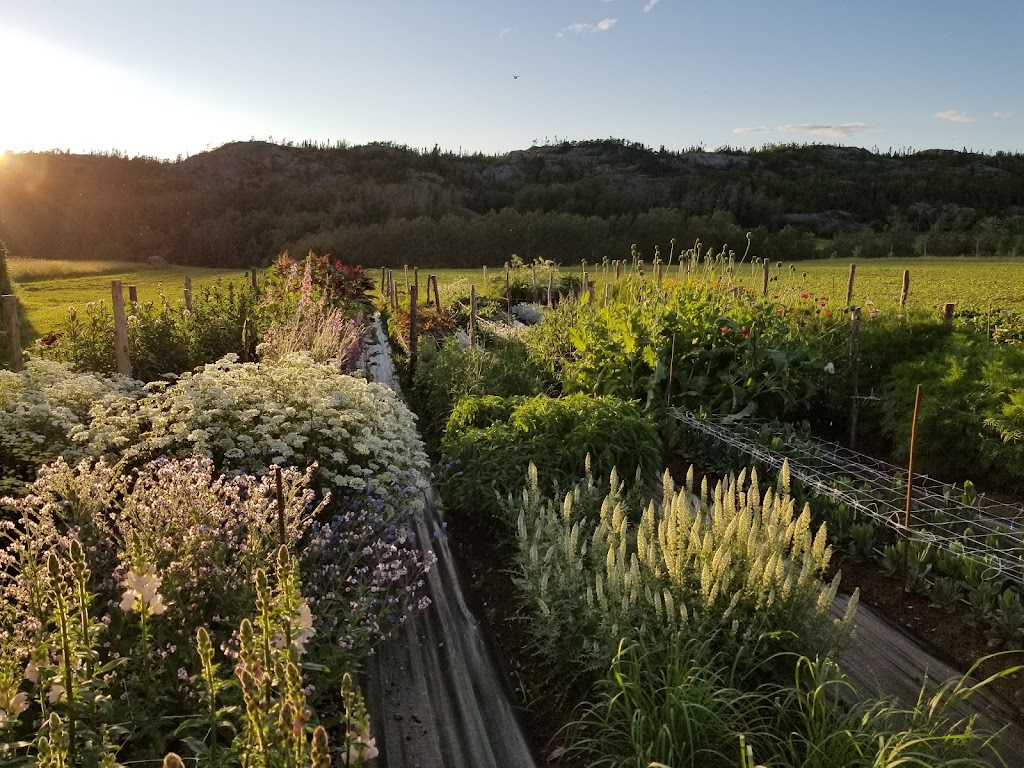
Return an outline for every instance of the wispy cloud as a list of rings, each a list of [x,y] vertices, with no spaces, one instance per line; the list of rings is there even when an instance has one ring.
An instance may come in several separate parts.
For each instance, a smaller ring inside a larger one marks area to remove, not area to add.
[[[996,119],[1008,119],[1012,118],[1013,114],[1012,112],[997,111],[992,113],[992,117]]]
[[[962,111],[950,110],[938,112],[933,116],[942,120],[961,123],[975,122],[975,118]]]
[[[865,132],[873,128],[869,123],[855,122],[856,123],[832,124],[789,124],[779,126],[778,131],[789,133],[803,133],[813,135],[819,135],[840,138]]]
[[[609,31],[617,22],[617,18],[612,18],[608,17],[596,23],[586,23],[580,22],[569,25],[555,35],[557,37],[562,37],[567,32],[579,35],[580,34]]]
[[[510,35],[516,31],[516,29],[511,27],[506,27],[500,31],[498,37],[502,39]]]
[[[769,132],[771,129],[766,126],[758,126],[756,127],[745,127],[732,129],[732,132],[736,134],[751,134]]]
[[[645,4],[643,9],[645,13],[650,11],[660,0],[646,0]]]

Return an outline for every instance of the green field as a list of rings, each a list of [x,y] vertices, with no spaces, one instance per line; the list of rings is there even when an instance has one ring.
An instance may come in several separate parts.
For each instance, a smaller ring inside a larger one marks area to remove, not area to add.
[[[110,301],[111,280],[122,280],[126,300],[128,285],[136,285],[139,301],[156,301],[163,291],[169,298],[178,299],[183,297],[185,275],[191,275],[193,290],[220,279],[240,283],[248,278],[243,271],[174,266],[152,267],[135,263],[103,261],[56,261],[33,259],[10,259],[8,264],[18,298],[23,309],[26,326],[23,330],[24,339],[29,342],[50,331],[59,330],[71,306],[81,307],[89,302],[104,299]]]
[[[194,289],[218,279],[239,282],[248,279],[243,271],[174,266],[150,267],[133,263],[102,261],[81,262],[11,259],[9,266],[28,326],[24,332],[28,341],[61,326],[69,307],[110,297],[110,280],[120,279],[125,287],[136,284],[140,301],[156,300],[162,291],[172,299],[181,298],[186,273],[191,276]],[[920,258],[862,260],[856,267],[854,305],[872,306],[882,311],[897,309],[904,269],[910,269],[909,309],[936,310],[946,302],[983,311],[1001,308],[1024,312],[1024,259]],[[849,262],[825,260],[771,266],[770,295],[788,303],[798,301],[804,292],[820,299],[827,296],[829,306],[844,306],[849,273]],[[446,296],[467,295],[472,283],[483,294],[483,270],[420,269],[419,273],[421,292],[425,291],[427,273],[437,274],[443,303]],[[759,291],[763,280],[762,267],[744,263],[736,268],[732,283]],[[605,275],[612,276],[611,268],[592,264],[587,268],[600,287]],[[490,281],[504,274],[503,265],[496,263],[487,270]],[[666,280],[678,279],[678,265],[665,266]],[[708,279],[722,279],[721,267],[716,271],[698,271]],[[404,270],[396,264],[396,282],[404,290]],[[581,264],[561,269],[579,273]],[[379,284],[380,270],[368,270]],[[648,263],[645,274],[653,276],[652,266]],[[542,292],[547,281],[541,274]]]
[[[857,264],[853,297],[853,305],[874,307],[882,311],[898,309],[904,270],[910,270],[910,287],[907,304],[909,310],[938,310],[945,302],[955,303],[958,309],[1012,309],[1024,313],[1024,258],[981,259],[967,258],[894,258],[862,261]],[[775,264],[771,265],[769,295],[788,303],[798,301],[804,292],[816,298],[828,297],[828,304],[834,307],[845,306],[850,267],[850,262],[823,260],[805,262],[783,263],[781,269]],[[443,303],[445,294],[467,294],[471,283],[481,292],[483,288],[483,270],[419,269],[421,290],[425,291],[426,273],[437,274]],[[760,292],[763,279],[763,267],[747,263],[736,268],[732,283]],[[614,275],[610,267],[591,265],[587,268],[600,287],[606,275]],[[503,265],[497,264],[487,269],[489,282],[504,274]],[[669,280],[679,279],[679,266],[665,266],[665,277]],[[405,279],[402,265],[395,266],[396,282],[404,291]],[[723,279],[720,267],[717,271],[698,271],[708,279]],[[579,273],[582,268],[580,264],[560,269]],[[380,269],[369,271],[379,285]],[[647,276],[653,276],[652,266],[648,263],[644,268]],[[547,282],[542,273],[539,278],[543,292]]]

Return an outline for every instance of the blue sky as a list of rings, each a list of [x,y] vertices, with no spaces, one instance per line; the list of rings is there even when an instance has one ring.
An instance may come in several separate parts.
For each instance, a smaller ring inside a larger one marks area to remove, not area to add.
[[[824,0],[547,0],[433,0],[204,0],[0,0],[0,149],[111,150],[173,158],[241,139],[387,140],[419,147],[497,153],[557,139],[620,138],[673,149],[816,141],[862,146],[1024,151],[1024,3],[1008,0],[860,0],[855,3]]]

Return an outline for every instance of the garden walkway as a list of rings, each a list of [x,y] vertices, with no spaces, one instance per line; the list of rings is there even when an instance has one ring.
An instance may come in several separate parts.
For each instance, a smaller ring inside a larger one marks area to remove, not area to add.
[[[380,755],[375,764],[389,768],[536,768],[531,752],[516,715],[505,680],[494,661],[485,630],[467,607],[449,546],[435,492],[431,487],[426,494],[426,508],[418,524],[418,536],[433,549],[438,561],[427,576],[427,592],[433,604],[410,620],[402,629],[379,646],[367,665],[366,700]],[[377,344],[366,352],[369,378],[388,385],[400,393],[388,345],[378,318],[376,324]]]

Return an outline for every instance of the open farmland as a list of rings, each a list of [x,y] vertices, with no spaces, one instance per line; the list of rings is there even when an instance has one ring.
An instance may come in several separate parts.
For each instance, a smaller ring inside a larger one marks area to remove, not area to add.
[[[28,328],[27,340],[36,338],[48,332],[58,330],[66,317],[70,306],[82,307],[89,302],[103,299],[110,300],[110,280],[121,280],[127,293],[127,285],[136,285],[140,301],[156,301],[163,290],[169,298],[181,298],[185,274],[191,275],[194,290],[219,279],[239,282],[245,278],[244,271],[176,266],[151,267],[131,262],[101,261],[55,261],[36,259],[9,259],[9,268]]]

